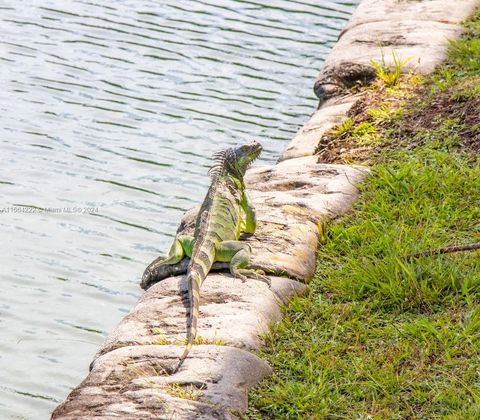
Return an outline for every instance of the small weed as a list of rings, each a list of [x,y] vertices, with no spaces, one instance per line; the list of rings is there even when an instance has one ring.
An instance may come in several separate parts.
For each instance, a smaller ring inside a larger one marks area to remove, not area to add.
[[[385,86],[389,87],[393,87],[398,85],[402,71],[405,67],[411,60],[410,58],[402,60],[396,52],[392,51],[393,66],[387,65],[383,52],[381,62],[371,61],[371,66],[375,69],[378,80],[379,79],[383,82]]]
[[[152,340],[151,340],[150,344],[159,345],[165,345],[169,344],[165,336],[165,333],[163,329],[158,327],[155,327],[151,329],[152,334],[156,335],[157,337]]]
[[[165,392],[174,397],[196,401],[200,399],[203,394],[202,388],[199,388],[191,384],[189,385],[182,385],[174,383],[163,386]]]
[[[455,83],[454,72],[450,69],[445,67],[441,69],[433,75],[432,80],[434,89],[441,91],[446,91],[452,87]]]
[[[404,115],[404,111],[402,107],[393,108],[384,103],[375,108],[371,108],[367,111],[367,115],[371,117],[375,124],[384,123],[390,123],[401,119]]]
[[[337,138],[341,138],[345,136],[350,132],[353,127],[356,121],[352,118],[348,118],[334,128],[331,133],[333,137]]]
[[[165,345],[169,344],[166,338],[164,337],[160,337],[152,340],[150,344],[157,345]]]
[[[201,336],[197,336],[193,342],[194,345],[208,345],[210,344],[220,346],[225,346],[225,342],[222,340],[218,340],[206,339]],[[183,346],[187,344],[187,339],[186,339],[182,342]]]
[[[154,363],[144,363],[131,359],[127,359],[122,363],[125,368],[125,370],[131,373],[134,377],[139,378],[144,378],[148,384],[152,382],[149,378],[166,375],[168,373],[163,367],[155,365]]]
[[[162,335],[164,334],[164,330],[162,328],[158,327],[154,327],[152,328],[151,329],[151,333],[155,335]]]
[[[381,139],[378,132],[377,128],[371,123],[366,121],[359,124],[353,129],[352,134],[353,137],[359,145],[367,145],[376,144],[380,143]]]

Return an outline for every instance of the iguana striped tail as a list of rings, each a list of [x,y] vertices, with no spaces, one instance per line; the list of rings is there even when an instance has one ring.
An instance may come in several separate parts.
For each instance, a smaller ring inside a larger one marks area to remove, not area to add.
[[[199,315],[200,299],[200,287],[206,277],[212,266],[215,258],[215,247],[205,247],[199,246],[198,250],[194,250],[188,271],[187,278],[189,297],[189,324],[187,328],[187,344],[178,364],[173,373],[176,373],[180,368],[191,350],[197,334],[197,323]],[[211,245],[207,239],[207,245]]]

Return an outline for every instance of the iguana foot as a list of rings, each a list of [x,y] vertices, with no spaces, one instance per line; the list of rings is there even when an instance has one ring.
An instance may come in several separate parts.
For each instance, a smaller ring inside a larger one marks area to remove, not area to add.
[[[225,241],[218,245],[216,251],[216,257],[217,261],[230,261],[230,272],[234,278],[238,278],[245,282],[249,278],[265,282],[270,288],[271,284],[270,278],[266,276],[264,270],[248,269],[250,259],[251,251],[250,245],[245,242],[230,240],[232,241]]]
[[[191,252],[193,245],[193,237],[185,235],[178,235],[175,239],[171,247],[167,257],[159,257],[149,264],[143,273],[140,285],[145,291],[150,285],[178,271],[178,274],[186,271],[186,267],[178,267],[178,270],[169,270],[166,268],[178,264],[186,256],[191,256]],[[169,271],[173,272],[170,274]]]
[[[244,283],[248,279],[254,279],[260,281],[261,281],[267,284],[270,289],[271,285],[271,281],[269,277],[264,274],[266,273],[262,270],[246,269],[238,269],[233,273],[233,277],[241,279]]]

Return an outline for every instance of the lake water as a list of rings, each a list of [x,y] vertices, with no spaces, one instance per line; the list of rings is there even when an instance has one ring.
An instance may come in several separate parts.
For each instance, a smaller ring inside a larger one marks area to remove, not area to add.
[[[210,154],[218,149],[255,139],[263,143],[265,150],[259,164],[272,163],[318,104],[311,89],[322,63],[359,0],[276,0],[267,2],[234,0],[189,1],[160,0],[96,1],[0,0],[0,229],[2,290],[0,296],[0,418],[44,419],[86,375],[93,355],[108,333],[133,306],[142,292],[138,285],[143,268],[160,253],[167,251],[183,212],[202,200],[209,182],[207,174]]]

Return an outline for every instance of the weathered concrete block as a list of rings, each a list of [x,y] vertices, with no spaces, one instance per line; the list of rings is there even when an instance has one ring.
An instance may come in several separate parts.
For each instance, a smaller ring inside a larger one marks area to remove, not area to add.
[[[147,345],[121,348],[110,352],[96,359],[88,376],[52,414],[52,419],[87,419],[94,418],[111,419],[115,418],[130,419],[221,419],[236,418],[235,414],[245,412],[247,405],[247,389],[271,372],[267,363],[249,352],[231,347],[206,345],[194,347],[181,370],[174,375],[169,374],[176,365],[183,350],[182,346],[163,346]]]
[[[322,100],[341,94],[344,90],[357,84],[363,85],[371,82],[376,76],[371,64],[372,59],[380,63],[383,57],[387,65],[393,65],[393,50],[402,59],[410,59],[403,71],[414,70],[421,73],[429,73],[445,59],[448,41],[459,37],[464,29],[458,24],[472,14],[475,8],[479,5],[477,0],[458,0],[454,3],[442,0],[416,1],[382,0],[364,0],[360,5],[341,34],[339,40],[325,62],[314,88],[316,95]]]
[[[293,295],[304,293],[306,286],[296,281],[285,278],[271,277],[271,288],[262,282],[253,279],[245,282],[223,274],[210,274],[202,285],[200,314],[197,339],[201,338],[203,343],[229,345],[250,350],[258,349],[263,343],[261,335],[267,331],[270,324],[281,319],[281,305]],[[165,279],[149,288],[130,313],[120,323],[109,336],[97,353],[97,357],[123,346],[133,346],[153,344],[163,345],[168,344],[181,345],[185,342],[188,307],[186,277],[184,276]]]
[[[348,210],[358,194],[356,184],[362,181],[368,172],[367,168],[359,166],[350,166],[319,163],[317,156],[310,156],[301,158],[285,160],[273,166],[254,168],[248,172],[246,179],[254,203],[260,215],[269,215],[277,209],[281,209],[283,218],[293,217],[298,224],[307,221],[316,223],[324,221],[342,214]]]

